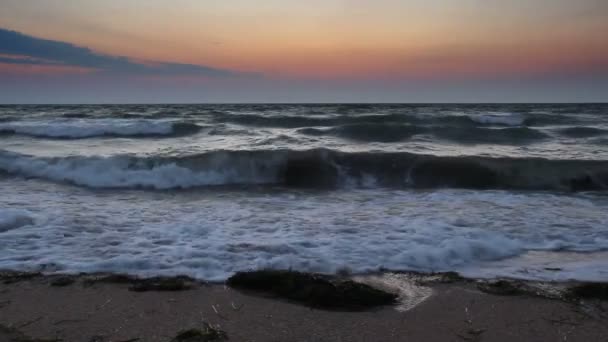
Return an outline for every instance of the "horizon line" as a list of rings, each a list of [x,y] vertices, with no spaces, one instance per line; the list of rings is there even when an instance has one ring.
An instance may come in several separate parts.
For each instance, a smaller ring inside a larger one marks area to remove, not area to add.
[[[560,102],[548,102],[544,101],[534,102],[491,102],[487,101],[477,102],[470,102],[466,101],[460,102],[371,102],[267,102],[263,101],[257,102],[99,102],[47,103],[42,102],[22,103],[6,103],[0,102],[0,106],[42,106],[46,105],[51,106],[68,106],[91,105],[95,106],[110,105],[363,105],[367,104],[380,105],[468,105],[477,105],[481,104],[492,105],[494,104],[499,105],[505,104],[518,105],[539,105],[548,104],[577,105],[608,104],[608,101],[594,101],[572,102],[568,101]]]

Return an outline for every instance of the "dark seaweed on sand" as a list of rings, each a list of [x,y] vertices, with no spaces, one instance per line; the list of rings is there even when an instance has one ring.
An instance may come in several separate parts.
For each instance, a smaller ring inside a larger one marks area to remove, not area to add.
[[[481,291],[489,294],[498,295],[508,296],[517,295],[521,295],[529,293],[523,286],[521,283],[516,281],[498,280],[499,281],[485,282],[481,282],[477,284],[477,288]]]
[[[304,304],[312,307],[325,309],[355,311],[395,303],[397,296],[371,287],[367,285],[347,280],[335,280],[321,275],[289,271],[263,270],[250,272],[239,272],[228,279],[227,284],[234,288],[266,293]]]
[[[33,272],[29,272],[7,271],[0,271],[0,281],[4,284],[10,284],[19,282],[29,280],[43,276],[41,273]]]
[[[129,288],[130,291],[140,292],[151,291],[180,291],[192,289],[195,282],[193,279],[186,277],[156,277],[154,278],[144,279],[136,282],[132,284]]]
[[[191,329],[185,330],[181,332],[174,338],[169,342],[205,342],[224,341],[228,340],[228,336],[224,331],[214,328],[207,323],[203,323],[203,328],[199,329]]]
[[[68,286],[76,282],[76,278],[75,277],[67,276],[60,276],[51,279],[50,284],[51,286],[60,287]]]
[[[115,274],[86,280],[84,285],[92,285],[96,283],[104,283],[129,284],[129,290],[135,292],[158,291],[178,291],[189,290],[193,288],[197,282],[193,279],[185,276],[166,277],[139,278],[118,274]]]
[[[566,296],[573,299],[589,299],[608,300],[608,283],[582,283],[584,284],[575,285],[568,289]]]

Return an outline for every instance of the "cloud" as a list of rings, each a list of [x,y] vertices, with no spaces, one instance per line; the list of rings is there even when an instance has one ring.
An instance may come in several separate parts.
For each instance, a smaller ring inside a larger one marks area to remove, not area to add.
[[[126,57],[108,55],[96,52],[88,48],[65,42],[43,39],[23,34],[18,32],[0,28],[0,63],[15,64],[60,65],[88,68],[102,72],[124,74],[180,76],[201,76],[220,77],[251,76],[251,74],[199,65],[178,63],[158,62],[147,63],[135,61]]]

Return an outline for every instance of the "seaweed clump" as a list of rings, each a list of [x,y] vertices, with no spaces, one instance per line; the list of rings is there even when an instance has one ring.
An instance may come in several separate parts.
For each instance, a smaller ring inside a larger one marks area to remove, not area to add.
[[[203,329],[190,329],[182,331],[174,338],[170,342],[207,342],[224,341],[228,340],[228,336],[224,331],[214,328],[208,323],[204,323]]]
[[[188,277],[153,277],[155,278],[141,279],[132,284],[129,288],[130,291],[140,292],[151,291],[180,291],[189,290],[193,288],[194,280]]]
[[[158,291],[181,291],[193,289],[196,282],[195,280],[187,276],[165,277],[140,278],[128,276],[128,275],[115,274],[101,277],[101,278],[90,279],[85,282],[86,285],[91,285],[97,283],[129,284],[130,285],[128,289],[135,292]]]
[[[42,276],[42,274],[37,272],[29,272],[7,271],[0,271],[0,280],[4,284],[11,284],[34,279]]]
[[[227,284],[234,288],[262,292],[313,307],[318,308],[336,310],[357,311],[384,305],[394,304],[398,296],[366,285],[349,280],[333,280],[321,275],[291,271],[271,270],[262,270],[249,272],[239,272],[228,279]]]
[[[481,291],[489,294],[507,296],[522,295],[528,293],[518,282],[513,281],[501,280],[491,282],[482,282],[477,284],[477,288]]]
[[[68,286],[76,282],[76,280],[74,277],[66,276],[59,276],[61,277],[52,278],[50,282],[50,285],[56,287],[63,287]]]
[[[568,289],[566,293],[566,297],[573,299],[596,299],[605,301],[608,300],[608,283],[599,283],[591,282],[589,283],[585,283],[573,286]]]
[[[434,273],[430,275],[432,276],[434,275],[439,277],[439,279],[435,282],[448,284],[465,281],[467,280],[457,272],[449,271],[450,272],[446,272]]]

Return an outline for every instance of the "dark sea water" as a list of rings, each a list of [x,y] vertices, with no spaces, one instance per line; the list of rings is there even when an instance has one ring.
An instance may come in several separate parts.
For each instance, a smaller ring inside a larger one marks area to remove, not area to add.
[[[396,104],[242,105],[150,105],[0,106],[0,268],[52,272],[108,271],[147,275],[185,274],[209,280],[223,280],[237,270],[280,268],[332,273],[346,268],[357,274],[383,269],[429,271],[455,270],[474,277],[506,276],[533,279],[608,280],[608,104],[469,105],[402,105]]]

